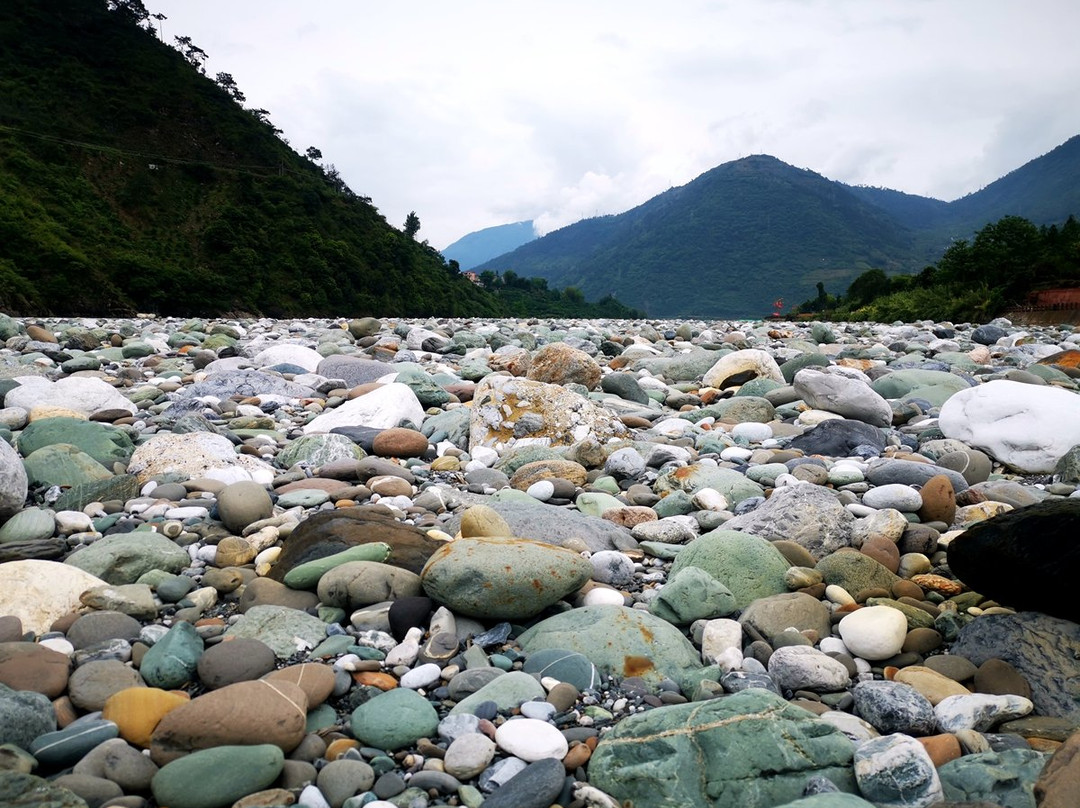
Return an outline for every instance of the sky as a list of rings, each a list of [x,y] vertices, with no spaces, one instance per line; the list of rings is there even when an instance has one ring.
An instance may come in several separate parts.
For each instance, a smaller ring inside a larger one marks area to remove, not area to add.
[[[471,231],[532,218],[542,234],[587,217],[623,212],[720,164],[753,154],[766,154],[846,183],[887,187],[949,201],[972,192],[1080,133],[1080,4],[1072,0],[736,0],[725,2],[682,0],[408,0],[315,0],[143,0],[149,11],[166,15],[159,28],[165,42],[184,34],[207,53],[206,74],[231,73],[251,108],[263,108],[298,153],[316,145],[357,195],[368,196],[392,225],[401,228],[410,210],[421,218],[419,237],[440,249]]]

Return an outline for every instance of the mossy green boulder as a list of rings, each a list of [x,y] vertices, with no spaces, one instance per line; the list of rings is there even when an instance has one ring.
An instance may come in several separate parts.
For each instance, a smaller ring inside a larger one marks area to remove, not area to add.
[[[21,453],[26,456],[43,447],[58,444],[71,444],[107,468],[111,468],[114,462],[126,463],[134,449],[134,444],[126,432],[112,425],[67,417],[53,417],[32,421],[20,433],[18,441]]]
[[[769,541],[749,534],[731,530],[718,529],[700,536],[679,552],[669,574],[669,579],[688,567],[700,568],[725,585],[734,596],[736,608],[743,609],[756,599],[788,592],[784,577],[790,563]]]
[[[225,808],[243,797],[268,788],[279,777],[284,765],[284,754],[278,746],[267,744],[247,746],[220,746],[195,752],[168,763],[155,774],[151,783],[151,789],[157,804],[171,808]]]

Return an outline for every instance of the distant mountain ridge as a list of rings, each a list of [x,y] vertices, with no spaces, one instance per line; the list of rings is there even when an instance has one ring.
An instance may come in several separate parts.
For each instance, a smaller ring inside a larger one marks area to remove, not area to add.
[[[440,251],[447,260],[457,260],[462,271],[469,270],[493,258],[511,251],[537,237],[533,221],[529,220],[509,224],[494,226],[469,233]]]
[[[889,273],[914,272],[937,260],[949,244],[1006,215],[1019,215],[1038,224],[1059,223],[1080,210],[1080,135],[979,190],[951,203],[882,188],[847,185],[765,155],[755,155],[720,165],[683,186],[671,189],[624,213],[588,219],[563,228],[477,266],[475,270],[512,271],[520,275],[545,278],[553,288],[577,286],[591,299],[609,293],[653,316],[751,318],[766,316],[776,298],[785,297],[789,305],[813,296],[817,282],[837,294],[866,269],[879,268]]]

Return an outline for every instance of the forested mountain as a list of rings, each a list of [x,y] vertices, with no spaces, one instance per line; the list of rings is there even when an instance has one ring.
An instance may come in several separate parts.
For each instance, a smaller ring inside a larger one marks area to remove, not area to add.
[[[984,225],[1008,215],[1021,216],[1037,224],[1061,223],[1072,213],[1080,213],[1080,135],[973,194],[950,203],[882,188],[852,187],[761,154],[726,163],[623,214],[590,219],[566,227],[477,267],[486,270],[545,278],[555,288],[574,284],[590,297],[610,293],[653,316],[766,317],[776,299],[784,296],[789,304],[811,297],[819,281],[836,294],[867,269],[878,268],[889,274],[916,272],[936,261],[954,240],[968,238]]]
[[[212,79],[202,74],[206,54],[187,38],[177,40],[179,51],[157,40],[152,20],[139,0],[8,0],[0,5],[0,309],[13,313],[101,314],[140,311],[207,316],[231,311],[273,315],[399,315],[503,313],[497,298],[468,281],[433,248],[390,226],[370,200],[352,192],[314,147],[301,156],[281,138],[265,110],[244,109],[244,95],[227,73]]]
[[[536,235],[533,222],[529,220],[510,224],[494,226],[469,233],[440,251],[447,260],[456,260],[462,271],[469,270],[495,257],[511,251],[524,244],[535,239]]]

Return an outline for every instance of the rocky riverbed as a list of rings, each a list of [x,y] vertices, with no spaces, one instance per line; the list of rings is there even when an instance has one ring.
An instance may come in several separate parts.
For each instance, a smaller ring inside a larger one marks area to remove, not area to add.
[[[1009,323],[822,324],[767,322],[37,319],[0,318],[0,754],[0,806],[216,806],[587,808],[933,806],[1074,807],[1080,800],[1080,607],[1074,593],[1080,531],[1080,335],[1069,326],[1020,329]]]

